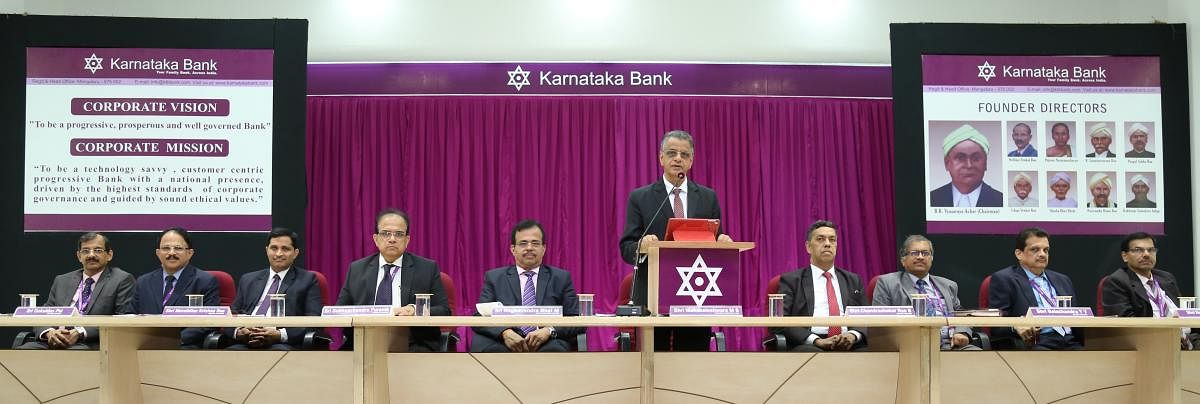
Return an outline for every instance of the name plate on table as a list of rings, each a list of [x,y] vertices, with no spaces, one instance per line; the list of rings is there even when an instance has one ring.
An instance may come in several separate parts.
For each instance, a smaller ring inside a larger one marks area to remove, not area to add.
[[[337,317],[360,316],[393,316],[392,306],[386,305],[345,305],[341,306],[323,306],[321,317]]]
[[[492,309],[492,317],[513,316],[550,316],[561,317],[563,312],[561,306],[500,306]]]
[[[165,306],[163,312],[162,316],[209,317],[228,317],[232,315],[229,306]]]
[[[75,316],[79,314],[76,308],[72,306],[46,306],[42,307],[20,307],[16,308],[13,314],[14,317],[29,316],[42,316],[65,317]]]
[[[1030,307],[1026,316],[1045,317],[1094,317],[1091,307]]]
[[[913,307],[909,306],[846,306],[845,316],[908,316],[910,317],[915,315]]]
[[[1193,309],[1177,309],[1176,312],[1177,317],[1182,318],[1200,318],[1200,309],[1191,308]]]
[[[669,315],[681,317],[688,316],[717,316],[742,317],[742,307],[737,305],[708,305],[704,306],[684,305],[671,305]]]

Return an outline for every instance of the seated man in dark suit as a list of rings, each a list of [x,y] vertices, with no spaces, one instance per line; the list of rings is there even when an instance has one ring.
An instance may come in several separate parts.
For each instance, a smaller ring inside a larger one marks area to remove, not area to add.
[[[206,272],[190,264],[194,249],[187,231],[177,226],[160,232],[159,243],[155,251],[162,266],[138,277],[131,305],[133,314],[162,314],[165,306],[188,306],[187,295],[194,294],[204,295],[204,306],[220,306],[219,286],[216,279]],[[206,330],[202,328],[186,328],[181,331],[181,348],[196,349],[201,347]]]
[[[1050,243],[1046,232],[1039,228],[1026,228],[1017,235],[1014,253],[1019,263],[1002,269],[992,274],[988,299],[990,308],[998,309],[1004,317],[1023,317],[1030,307],[1057,307],[1057,296],[1074,296],[1073,282],[1065,275],[1048,269]],[[1012,330],[1027,344],[1038,350],[1080,350],[1082,346],[1070,327],[1017,327]],[[995,336],[1013,336],[1004,328],[994,328]]]
[[[108,266],[114,255],[108,236],[90,231],[78,238],[76,256],[84,267],[56,276],[52,284],[46,306],[74,306],[84,315],[107,315],[126,314],[133,292],[134,276],[114,266]],[[98,327],[77,327],[61,326],[49,328],[33,328],[38,340],[23,344],[17,349],[98,349],[100,336]]]
[[[392,305],[395,316],[415,316],[415,293],[432,294],[430,302],[430,314],[434,316],[450,315],[448,298],[442,285],[438,265],[433,261],[405,251],[411,238],[408,214],[396,209],[385,209],[376,216],[376,233],[372,236],[379,252],[353,262],[349,266],[347,277],[337,300],[337,305]],[[440,329],[436,327],[411,327],[408,347],[410,352],[432,352],[440,350]],[[344,349],[352,348],[352,333],[348,332]]]
[[[1101,301],[1105,314],[1123,317],[1171,317],[1173,311],[1177,309],[1176,302],[1181,292],[1174,276],[1169,272],[1155,268],[1157,257],[1157,250],[1152,236],[1143,232],[1129,234],[1123,241],[1121,247],[1121,256],[1126,265],[1109,274],[1102,288]],[[1181,338],[1181,346],[1185,349],[1191,349],[1187,337],[1191,329],[1184,329]]]
[[[918,293],[927,295],[927,316],[950,317],[954,311],[961,310],[961,303],[958,297],[958,284],[947,278],[930,274],[934,250],[930,240],[920,235],[912,235],[906,238],[900,250],[901,271],[879,277],[875,286],[872,304],[880,306],[912,306],[911,294]],[[964,326],[957,327],[941,327],[941,350],[979,350],[979,347],[970,344],[972,328]]]
[[[293,265],[300,252],[298,234],[286,228],[275,228],[269,233],[266,252],[270,268],[248,273],[242,276],[239,282],[237,295],[231,307],[232,311],[239,314],[264,316],[268,314],[271,294],[286,294],[284,314],[288,316],[320,316],[323,305],[319,284],[315,275],[311,272]],[[305,333],[310,329],[303,327],[278,328],[274,327],[242,327],[225,329],[224,333],[236,342],[226,349],[266,348],[273,350],[285,350],[298,349],[302,346]]]
[[[537,221],[527,220],[518,223],[512,230],[510,249],[515,259],[515,265],[492,269],[485,273],[485,282],[478,303],[499,302],[506,306],[563,306],[563,316],[575,316],[579,315],[578,300],[570,274],[562,269],[542,264],[546,248],[544,230]],[[584,329],[571,327],[543,327],[522,326],[518,327],[474,327],[471,352],[564,352],[570,349],[570,341]]]
[[[786,316],[837,317],[844,313],[846,306],[862,306],[867,305],[860,278],[855,274],[834,266],[837,247],[836,226],[831,222],[822,220],[812,224],[806,235],[806,248],[810,256],[810,266],[783,274],[780,281],[778,293],[784,294],[784,310]],[[829,351],[866,350],[866,329],[857,327],[791,327],[771,330],[773,334],[786,335],[788,348],[794,351],[808,351],[812,352]]]

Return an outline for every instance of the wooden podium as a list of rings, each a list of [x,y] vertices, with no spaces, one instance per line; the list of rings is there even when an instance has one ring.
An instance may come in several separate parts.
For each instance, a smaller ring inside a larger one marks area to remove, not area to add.
[[[658,241],[645,244],[641,252],[647,255],[648,280],[647,287],[647,308],[650,314],[661,314],[669,309],[670,304],[680,300],[673,294],[666,298],[660,300],[660,289],[664,275],[660,271],[664,268],[668,268],[667,276],[678,276],[673,267],[679,261],[681,254],[694,255],[699,259],[685,263],[715,267],[721,272],[729,269],[732,276],[727,275],[725,279],[737,281],[728,284],[737,286],[725,288],[731,293],[723,293],[720,300],[740,302],[740,279],[737,275],[740,271],[739,253],[755,248],[754,242],[686,241]],[[694,301],[697,306],[709,304],[703,296],[700,301]],[[708,259],[702,258],[707,250],[713,252]],[[727,284],[718,277],[716,281],[720,285]],[[713,280],[701,278],[701,283]],[[669,257],[665,264],[663,259]]]

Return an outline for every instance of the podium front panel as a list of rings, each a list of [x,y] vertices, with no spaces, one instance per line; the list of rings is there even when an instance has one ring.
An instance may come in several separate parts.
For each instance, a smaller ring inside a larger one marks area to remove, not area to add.
[[[740,295],[741,287],[739,251],[735,249],[708,249],[664,248],[659,250],[659,286],[658,291],[659,313],[669,313],[672,305],[710,306],[717,305],[741,305]]]

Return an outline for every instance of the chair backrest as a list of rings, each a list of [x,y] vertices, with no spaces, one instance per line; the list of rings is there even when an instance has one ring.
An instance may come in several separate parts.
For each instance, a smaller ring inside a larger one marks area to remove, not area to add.
[[[334,298],[330,292],[327,279],[323,273],[315,271],[311,271],[315,276],[319,285],[322,300],[325,305],[334,305]]]
[[[878,280],[883,274],[874,276],[870,279],[867,285],[866,291],[867,305],[871,305],[874,301],[873,299],[874,291]]]
[[[443,288],[448,297],[450,311],[452,315],[457,315],[456,309],[457,307],[457,296],[455,286],[453,281],[446,272],[440,272],[440,277]]]
[[[625,275],[621,282],[619,289],[618,300],[618,304],[624,304],[630,300],[632,289],[633,276],[632,272]]]
[[[1095,316],[1105,316],[1102,302],[1103,290],[1104,283],[1108,280],[1108,276],[1103,276],[1100,280],[1097,285],[1096,295],[1097,299],[1096,302],[1096,307]]]
[[[767,286],[767,294],[776,294],[778,293],[780,278],[781,280],[781,275],[776,275],[769,280]]]
[[[207,270],[205,271],[217,279],[219,287],[220,303],[223,306],[230,306],[236,298],[236,288],[233,277],[226,272],[218,270]]]
[[[979,289],[978,304],[979,302],[978,309],[985,309],[989,307],[989,292],[990,282],[992,277],[993,276],[989,275],[984,278]]]

